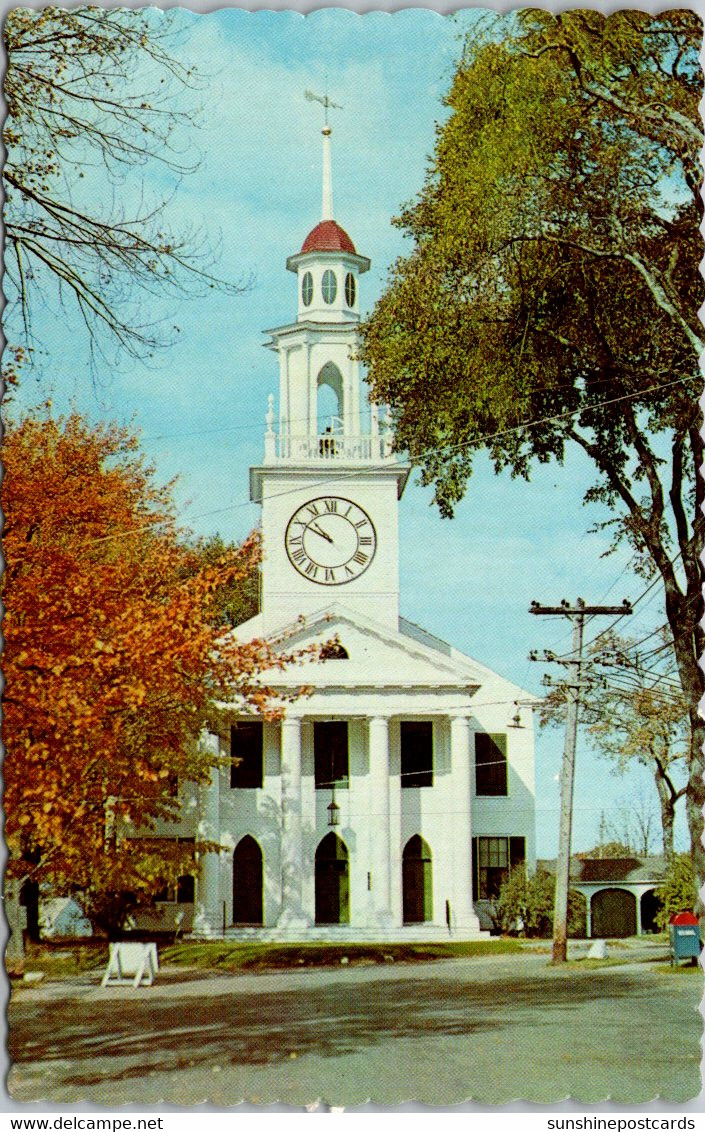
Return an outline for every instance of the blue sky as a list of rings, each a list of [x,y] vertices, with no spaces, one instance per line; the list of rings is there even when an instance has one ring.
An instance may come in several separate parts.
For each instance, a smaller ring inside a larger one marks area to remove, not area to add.
[[[253,281],[240,296],[216,292],[165,302],[145,301],[145,318],[166,315],[179,329],[173,345],[148,362],[99,367],[97,387],[92,382],[86,343],[76,320],[52,303],[37,315],[34,327],[47,349],[34,374],[28,373],[19,400],[24,407],[51,395],[56,413],[74,405],[90,417],[133,421],[161,478],[179,477],[176,492],[184,522],[198,532],[240,539],[258,522],[258,508],[248,502],[248,466],[261,460],[267,395],[278,388],[276,357],[262,347],[264,329],[287,322],[295,312],[295,278],[284,266],[320,217],[321,107],[304,99],[304,89],[326,90],[341,107],[333,116],[333,179],[335,215],[373,267],[361,280],[362,307],[369,310],[384,284],[387,268],[408,246],[389,220],[420,188],[460,47],[460,32],[477,14],[451,19],[420,9],[388,14],[325,9],[304,17],[292,12],[245,12],[228,8],[205,16],[179,10],[181,36],[176,51],[202,71],[201,89],[186,97],[201,106],[198,128],[182,132],[180,141],[199,166],[177,187],[168,211],[173,228],[193,226],[219,246],[218,275]],[[526,660],[530,648],[568,650],[571,628],[566,620],[536,618],[527,612],[532,598],[548,604],[581,596],[592,603],[638,597],[645,584],[630,573],[625,555],[603,558],[608,536],[585,533],[604,513],[580,504],[592,473],[586,458],[572,454],[563,465],[538,468],[529,483],[495,475],[482,457],[453,521],[441,520],[426,490],[411,482],[400,507],[402,613],[533,692],[540,692],[543,667]],[[575,795],[574,847],[582,850],[596,843],[601,812],[609,819],[636,793],[654,791],[645,770],[620,778],[581,741]],[[553,855],[556,843],[561,732],[537,732],[537,827],[539,855]],[[663,621],[658,587],[627,624],[630,635],[643,637]],[[157,198],[170,186],[162,171],[145,170],[147,195]],[[89,170],[81,191],[90,196],[102,190],[98,172]],[[127,208],[137,200],[137,188],[128,182],[117,187]],[[606,625],[588,626],[588,640]]]

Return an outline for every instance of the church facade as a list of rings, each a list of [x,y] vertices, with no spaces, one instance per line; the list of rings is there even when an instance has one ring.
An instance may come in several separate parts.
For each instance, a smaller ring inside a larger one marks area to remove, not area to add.
[[[295,319],[267,332],[279,366],[278,409],[269,397],[262,462],[250,470],[250,497],[260,505],[264,554],[260,614],[234,631],[242,638],[283,637],[288,649],[316,645],[322,649],[315,661],[266,676],[268,684],[285,695],[304,682],[309,693],[286,704],[284,718],[274,723],[245,714],[206,740],[233,762],[212,774],[211,783],[185,803],[178,835],[219,844],[220,852],[200,855],[195,888],[183,885],[181,924],[195,936],[284,939],[414,940],[440,938],[477,939],[488,927],[486,908],[512,866],[535,864],[532,696],[400,615],[398,506],[411,469],[392,453],[391,438],[376,405],[370,404],[355,355],[361,291],[370,262],[333,218],[330,167],[330,127],[323,129],[323,216],[286,264],[296,283]],[[178,892],[160,908],[171,919],[179,908]]]

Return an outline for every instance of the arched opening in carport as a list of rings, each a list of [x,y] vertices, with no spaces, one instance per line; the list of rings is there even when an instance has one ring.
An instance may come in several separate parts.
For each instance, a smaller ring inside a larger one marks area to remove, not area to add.
[[[641,918],[641,929],[642,933],[656,933],[659,929],[655,919],[662,906],[662,902],[656,893],[654,889],[642,893],[640,910]]]
[[[636,897],[625,889],[605,888],[593,894],[591,902],[591,934],[593,938],[624,938],[636,934]]]

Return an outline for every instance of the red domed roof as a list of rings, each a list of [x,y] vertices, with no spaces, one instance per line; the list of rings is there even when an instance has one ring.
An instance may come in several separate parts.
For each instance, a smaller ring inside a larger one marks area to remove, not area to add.
[[[356,250],[352,241],[346,232],[333,220],[323,220],[308,234],[301,248],[301,254],[320,251],[343,251],[355,255]]]

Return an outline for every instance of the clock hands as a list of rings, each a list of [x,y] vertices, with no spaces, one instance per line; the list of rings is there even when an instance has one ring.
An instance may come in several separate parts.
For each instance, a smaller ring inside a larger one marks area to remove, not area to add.
[[[318,527],[312,524],[309,524],[309,529],[323,538],[333,546],[334,541],[328,534]]]

